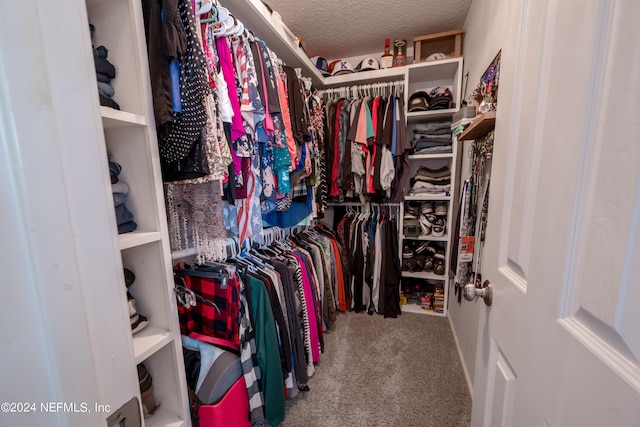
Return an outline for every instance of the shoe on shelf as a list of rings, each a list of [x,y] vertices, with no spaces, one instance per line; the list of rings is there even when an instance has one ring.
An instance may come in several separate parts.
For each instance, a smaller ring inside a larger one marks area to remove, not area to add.
[[[137,366],[142,405],[144,418],[146,418],[154,414],[159,409],[160,405],[156,403],[153,393],[153,385],[151,376],[146,367],[142,363]]]
[[[441,218],[437,218],[432,227],[432,233],[434,237],[443,237],[445,233],[445,222],[444,218],[440,217]]]
[[[404,259],[403,262],[403,270],[406,271],[416,271],[417,265],[415,258],[411,257],[413,258]]]
[[[412,258],[415,262],[415,266],[413,271],[414,271],[418,272],[423,270],[426,257],[425,255],[416,255]]]
[[[425,218],[426,223],[431,227],[433,227],[434,224],[438,217],[433,214],[427,214],[425,215],[420,216],[424,218]]]
[[[414,255],[414,251],[411,246],[407,245],[405,245],[403,249],[403,255],[402,253],[403,259],[408,259],[413,257]]]
[[[410,202],[406,204],[405,205],[404,219],[417,219],[418,217],[420,207],[418,203]]]
[[[421,204],[421,213],[424,215],[430,214],[434,212],[434,202],[432,201],[426,201]]]
[[[434,245],[430,243],[427,247],[425,253],[424,270],[429,271],[433,269],[434,258],[436,254],[436,249]]]
[[[422,235],[426,236],[430,235],[432,231],[432,227],[431,224],[424,215],[420,215],[419,222],[420,222],[421,232]]]
[[[447,216],[448,209],[448,205],[447,202],[443,201],[439,201],[435,202],[435,207],[434,212],[436,216]]]
[[[127,291],[128,307],[129,314],[130,318],[130,323],[132,334],[136,334],[142,330],[148,325],[148,320],[146,316],[140,315],[137,311],[137,306],[136,301],[129,291]]]
[[[128,307],[129,316],[132,317],[137,314],[136,302],[132,295],[131,295],[129,291],[127,291]]]
[[[434,274],[440,275],[444,275],[445,271],[445,256],[439,253],[435,255],[432,268]]]
[[[425,241],[423,242],[422,242],[416,247],[415,252],[416,255],[421,255],[425,253],[426,252],[429,245],[429,242]]]
[[[133,321],[131,317],[132,322],[131,324],[132,334],[135,334],[139,332],[145,328],[148,324],[148,320],[146,317],[139,314],[136,314],[137,320]]]
[[[126,268],[124,268],[124,275],[126,287],[128,288],[134,283],[135,279],[135,275],[130,269]]]

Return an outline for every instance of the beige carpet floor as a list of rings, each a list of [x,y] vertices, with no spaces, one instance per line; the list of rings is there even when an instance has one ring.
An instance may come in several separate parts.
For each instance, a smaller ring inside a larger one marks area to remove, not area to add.
[[[385,319],[381,316],[362,313],[340,314],[333,330],[325,334],[325,349],[315,373],[308,383],[310,390],[287,402],[286,417],[282,427],[343,427],[378,426],[455,427],[470,426],[471,400],[448,320],[440,317],[406,313],[395,319]]]

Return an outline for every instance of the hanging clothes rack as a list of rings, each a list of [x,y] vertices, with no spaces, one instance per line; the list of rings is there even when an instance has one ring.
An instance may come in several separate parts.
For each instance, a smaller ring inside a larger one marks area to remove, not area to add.
[[[318,90],[318,95],[323,98],[334,97],[356,98],[362,96],[388,96],[392,95],[401,96],[404,90],[404,81],[394,81],[392,82],[386,82],[358,85],[345,86]]]

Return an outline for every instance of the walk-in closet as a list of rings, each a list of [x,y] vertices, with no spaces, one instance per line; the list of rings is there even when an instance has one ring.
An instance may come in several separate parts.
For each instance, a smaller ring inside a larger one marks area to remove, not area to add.
[[[635,35],[640,6],[636,0],[462,0],[317,2],[289,0],[38,0],[5,4],[0,19],[0,245],[5,291],[1,339],[0,426],[210,427],[467,426],[640,426],[640,315],[633,302],[640,298],[638,235],[640,220],[640,146],[634,142],[640,128],[636,107],[640,98],[640,49]]]

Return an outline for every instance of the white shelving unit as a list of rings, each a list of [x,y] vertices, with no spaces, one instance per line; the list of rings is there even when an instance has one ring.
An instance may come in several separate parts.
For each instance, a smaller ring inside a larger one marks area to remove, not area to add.
[[[435,246],[445,251],[445,275],[440,275],[425,271],[402,271],[403,283],[407,279],[420,281],[441,288],[444,295],[444,306],[442,312],[437,312],[431,309],[425,310],[418,304],[410,304],[402,305],[402,311],[442,316],[447,316],[449,269],[452,243],[451,236],[454,213],[457,209],[459,180],[460,150],[456,140],[452,137],[452,153],[414,154],[408,156],[409,166],[409,176],[413,177],[422,165],[434,170],[447,165],[451,172],[451,191],[445,194],[409,195],[409,182],[404,190],[404,201],[401,205],[399,232],[399,250],[401,254],[405,244],[413,245],[416,241],[423,242],[433,242]],[[451,90],[456,108],[432,111],[406,112],[409,140],[415,124],[438,121],[451,120],[454,113],[459,110],[461,97],[463,57],[410,65],[406,67],[405,105],[408,105],[409,96],[418,90],[427,92],[438,86],[446,86]],[[406,204],[425,201],[444,201],[447,205],[446,227],[444,236],[423,235],[412,237],[404,235],[404,212]]]
[[[111,83],[115,91],[114,99],[120,106],[121,110],[100,106],[106,149],[113,161],[123,166],[118,179],[128,185],[130,190],[126,204],[133,214],[138,227],[134,232],[117,235],[121,265],[135,272],[135,280],[129,290],[136,300],[138,312],[148,318],[148,326],[130,338],[132,372],[137,364],[144,363],[152,376],[155,399],[161,406],[158,412],[144,420],[145,426],[191,426],[179,326],[173,290],[173,277],[158,150],[153,112],[141,0],[85,0],[89,22],[95,26],[95,46],[104,45],[108,50],[108,59],[116,68],[116,77]],[[124,308],[127,303],[124,277],[120,277],[121,299]]]

